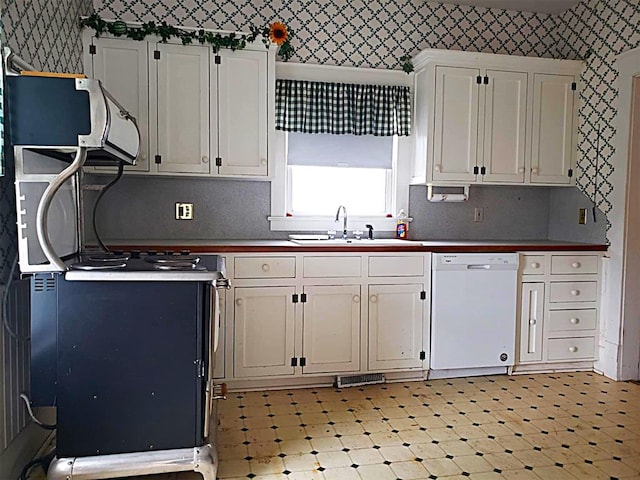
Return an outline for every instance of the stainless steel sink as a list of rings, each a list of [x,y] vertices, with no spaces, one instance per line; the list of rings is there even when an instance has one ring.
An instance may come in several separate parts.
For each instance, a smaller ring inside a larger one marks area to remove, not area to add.
[[[395,239],[345,239],[292,239],[288,241],[298,245],[311,246],[355,246],[359,247],[374,246],[418,246],[422,243],[405,240]]]

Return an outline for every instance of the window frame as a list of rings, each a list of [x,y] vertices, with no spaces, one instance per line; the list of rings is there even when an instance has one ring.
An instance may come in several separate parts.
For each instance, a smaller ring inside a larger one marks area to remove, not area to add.
[[[271,182],[271,214],[268,218],[271,231],[326,231],[335,228],[335,217],[307,215],[287,216],[287,208],[290,204],[290,176],[286,158],[287,150],[287,132],[275,130],[273,134],[273,176]],[[400,71],[379,69],[284,63],[276,61],[276,77],[311,81],[385,84],[414,86],[414,75]],[[366,223],[372,224],[376,231],[395,231],[397,220],[395,216],[402,209],[408,212],[409,194],[409,185],[411,177],[411,161],[414,154],[414,133],[410,136],[399,136],[394,150],[393,169],[389,176],[391,203],[389,210],[393,217],[377,216],[349,215],[349,230],[363,230]],[[350,207],[346,205],[348,213]]]

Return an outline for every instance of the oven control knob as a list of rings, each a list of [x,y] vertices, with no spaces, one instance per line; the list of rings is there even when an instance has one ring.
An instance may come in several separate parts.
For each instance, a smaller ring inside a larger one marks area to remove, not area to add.
[[[139,250],[132,250],[131,253],[131,258],[140,258],[141,254],[141,251]]]
[[[157,254],[157,251],[155,250],[148,250],[147,252],[147,256],[148,255],[152,256]]]
[[[189,250],[184,249],[180,251],[180,255],[187,256],[185,255],[190,255],[190,250]]]
[[[112,250],[112,252],[113,254],[118,256],[123,255],[124,251],[122,250]]]

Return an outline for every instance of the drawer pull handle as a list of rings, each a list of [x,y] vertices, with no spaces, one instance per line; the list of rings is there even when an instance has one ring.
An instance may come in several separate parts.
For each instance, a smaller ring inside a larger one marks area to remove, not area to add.
[[[240,306],[243,305],[243,299],[239,298],[240,299],[236,299],[236,305]]]
[[[266,166],[267,164],[267,160],[265,159],[261,159],[260,161],[260,165],[262,166]]]
[[[571,323],[575,325],[579,324],[580,321],[579,318],[571,318],[570,320],[570,324]]]
[[[353,302],[355,303],[359,303],[360,301],[360,296],[358,295],[354,295],[353,298]]]
[[[530,325],[536,325],[536,323],[537,323],[535,319],[530,319],[529,322]]]
[[[372,295],[370,298],[370,300],[372,303],[376,303],[377,301],[377,297],[376,295]]]
[[[205,164],[209,162],[209,160],[208,156],[202,156],[202,163],[206,163]]]
[[[525,168],[523,167],[519,167],[518,171],[519,173],[523,173],[525,172]]]
[[[572,266],[572,268],[576,269],[581,267],[581,263],[579,262],[573,262],[571,266]]]
[[[569,347],[569,352],[574,353],[576,353],[578,351],[578,347],[574,346],[570,346],[572,347]]]
[[[531,263],[531,267],[535,269],[536,269],[540,268],[540,263],[536,262],[532,262],[534,263]]]
[[[572,296],[576,296],[580,295],[580,290],[576,289],[572,290],[570,291],[572,292],[570,292]]]
[[[537,175],[539,172],[539,168],[537,167],[535,167],[531,169],[531,173]]]
[[[441,165],[437,164],[438,165],[434,165],[434,171],[437,172],[441,172]]]
[[[262,267],[261,267],[264,272],[268,272],[270,269],[270,268],[269,264],[263,264]]]

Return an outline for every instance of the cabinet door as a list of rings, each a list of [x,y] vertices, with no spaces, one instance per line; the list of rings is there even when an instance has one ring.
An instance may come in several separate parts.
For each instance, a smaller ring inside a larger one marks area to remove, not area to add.
[[[521,303],[520,326],[519,344],[520,348],[519,361],[521,362],[542,361],[542,355],[543,326],[544,306],[544,283],[523,283],[521,287],[522,298]]]
[[[250,287],[246,288],[235,288],[234,295],[235,322],[234,375],[239,378],[284,375],[294,375],[294,367],[291,366],[295,345],[294,341],[295,315],[292,295],[296,292],[294,287]]]
[[[100,80],[108,92],[114,96],[121,105],[135,117],[140,133],[140,151],[135,166],[127,166],[125,170],[149,171],[149,106],[148,91],[149,85],[148,76],[147,43],[127,40],[93,37],[92,42],[93,48],[89,48],[91,64],[85,66],[87,75]],[[96,167],[97,170],[115,170],[107,167]]]
[[[151,146],[158,172],[210,174],[210,154],[209,83],[209,62],[210,48],[202,46],[187,46],[157,43],[149,45],[150,51],[150,69],[153,73],[150,92],[151,118],[157,128],[151,128]]]
[[[572,167],[573,150],[574,96],[575,92],[572,90],[573,76],[561,75],[535,74],[534,79],[533,119],[531,171],[531,183],[542,183],[570,184],[569,171]]]
[[[527,74],[520,72],[496,71],[487,70],[485,78],[489,80],[485,92],[485,111],[483,153],[483,164],[485,168],[485,173],[482,177],[482,182],[503,183],[523,183],[525,179],[525,144],[527,89]]]
[[[303,314],[303,354],[305,365],[302,373],[332,373],[352,371],[359,371],[360,364],[360,285],[348,285],[346,286],[304,286],[305,300]]]
[[[369,285],[369,316],[368,320],[369,332],[368,350],[369,354],[368,369],[373,371],[397,369],[422,368],[423,361],[420,354],[423,350],[423,324],[424,300],[421,300],[422,284],[412,284],[408,285]]]
[[[218,125],[219,155],[221,162],[218,172],[222,175],[239,175],[266,176],[268,172],[267,133],[268,128],[267,105],[268,100],[267,89],[267,51],[224,51],[219,54],[221,63],[217,67],[218,82],[217,99],[219,120]]]
[[[456,67],[447,67],[437,66],[436,70],[434,140],[434,147],[432,171],[433,181],[456,181],[475,182],[474,168],[477,164],[477,157],[479,101],[479,86],[476,80],[480,74],[479,69]]]

